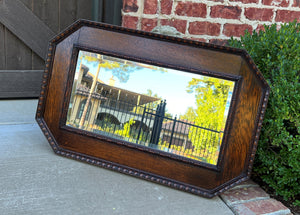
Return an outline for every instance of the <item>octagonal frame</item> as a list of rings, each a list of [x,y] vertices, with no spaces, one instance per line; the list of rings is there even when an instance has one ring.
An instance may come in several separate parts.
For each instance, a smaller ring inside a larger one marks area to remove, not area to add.
[[[36,115],[36,119],[50,145],[56,154],[137,177],[205,197],[212,197],[249,178],[252,168],[257,145],[269,94],[269,86],[247,52],[244,50],[162,35],[130,29],[84,20],[79,20],[50,41],[47,55],[46,66],[43,76],[42,85]],[[82,130],[66,126],[66,118],[78,54],[80,50],[88,51],[105,54],[152,65],[159,66],[235,81],[235,86],[219,158],[216,166],[160,151],[140,146]]]

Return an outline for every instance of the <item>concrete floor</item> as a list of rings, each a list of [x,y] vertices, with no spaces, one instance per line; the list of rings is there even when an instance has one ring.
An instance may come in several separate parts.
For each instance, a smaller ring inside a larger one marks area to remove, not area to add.
[[[35,122],[34,117],[37,104],[37,100],[0,100],[0,215],[15,215],[26,214],[30,215],[41,214],[58,215],[62,214],[66,215],[107,214],[137,214],[141,215],[170,214],[174,215],[203,214],[207,215],[234,214],[219,197],[207,199],[180,191],[115,172],[65,158],[55,155]]]

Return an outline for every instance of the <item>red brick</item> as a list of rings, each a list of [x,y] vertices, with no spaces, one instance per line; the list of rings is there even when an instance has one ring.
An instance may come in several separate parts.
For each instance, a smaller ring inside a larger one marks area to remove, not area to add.
[[[277,6],[285,7],[288,7],[289,5],[289,0],[283,0],[279,1],[281,3]],[[276,3],[276,5],[277,5],[277,4]]]
[[[255,30],[257,32],[261,31],[259,30],[265,31],[265,28],[263,24],[259,24]],[[281,26],[282,25],[278,24],[277,23],[276,28],[277,31],[280,30]]]
[[[161,25],[168,25],[176,28],[179,32],[184,33],[185,33],[187,25],[187,21],[185,20],[176,20],[162,19],[161,21]]]
[[[259,187],[244,187],[246,188],[232,189],[228,191],[227,191],[221,195],[222,199],[229,205],[237,204],[248,200],[253,200],[257,198],[269,198],[269,196],[264,190]]]
[[[161,0],[161,14],[167,14],[167,15],[171,14],[173,2],[173,0]]]
[[[300,0],[294,0],[293,5],[291,6],[296,7],[300,7]]]
[[[195,21],[197,22],[192,22],[189,24],[189,28],[188,30],[190,34],[203,35],[207,35],[216,36],[220,35],[220,28],[221,24],[216,23],[204,22],[199,22]]]
[[[137,29],[138,17],[127,16],[123,16],[122,21],[122,26],[125,27],[135,29]]]
[[[287,22],[294,21],[296,18],[299,23],[300,19],[300,11],[296,11],[282,10],[278,10],[276,16],[275,21],[278,22]]]
[[[146,14],[156,14],[158,10],[158,7],[157,0],[145,0],[144,3],[144,9],[143,13]]]
[[[283,7],[288,7],[289,5],[289,0],[262,0],[262,4],[267,5],[271,5]]]
[[[210,16],[214,18],[218,18],[235,19],[239,19],[242,11],[240,7],[236,6],[232,6],[216,5],[211,7],[211,11]]]
[[[257,32],[261,31],[265,31],[264,25],[260,24],[259,24],[255,30]]]
[[[199,17],[206,17],[207,13],[207,9],[205,4],[201,3],[185,2],[179,2],[177,6],[176,5],[175,14],[178,15],[182,16]]]
[[[241,215],[252,214],[267,214],[271,213],[276,212],[276,214],[289,214],[290,212],[291,211],[280,202],[274,199],[265,199],[267,200],[262,200],[252,201],[241,204],[239,204],[232,206],[233,211],[237,214]]]
[[[137,2],[137,0],[123,0],[123,11],[126,12],[137,12],[138,8],[139,8]]]
[[[251,187],[258,187],[258,183],[257,185],[253,180],[249,179],[250,180],[247,180],[233,187],[232,189],[240,188]]]
[[[141,30],[146,31],[150,31],[155,27],[157,26],[157,19],[149,19],[143,18],[141,22]]]
[[[239,36],[244,35],[245,30],[249,30],[247,31],[252,32],[252,26],[245,24],[225,24],[224,27],[223,31],[224,35],[231,37],[232,36],[241,37]]]
[[[267,5],[271,5],[273,1],[274,0],[262,0],[262,4]]]
[[[253,3],[257,3],[260,1],[258,0],[231,0],[229,1],[237,2],[241,2],[245,4]]]
[[[273,10],[272,9],[268,9],[264,8],[265,9],[257,8],[245,8],[245,12],[244,13],[246,17],[247,18],[251,20],[269,21],[272,21],[273,14]]]
[[[228,40],[218,39],[213,39],[209,40],[209,44],[210,43],[217,45],[221,45],[224,46],[228,44]]]

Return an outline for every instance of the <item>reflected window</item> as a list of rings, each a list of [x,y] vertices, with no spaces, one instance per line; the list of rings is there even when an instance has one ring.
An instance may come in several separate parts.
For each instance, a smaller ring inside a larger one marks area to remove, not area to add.
[[[99,113],[97,116],[96,120],[96,124],[99,125],[99,126],[104,124],[104,123],[108,125],[108,124],[115,125],[119,125],[121,124],[117,118],[113,115],[108,113]]]
[[[81,119],[81,118],[83,114],[84,110],[87,100],[88,99],[85,99],[81,101],[79,105],[78,111],[76,117],[77,119]],[[91,101],[90,104],[89,104],[85,118],[85,120],[87,120],[89,116],[91,108]]]

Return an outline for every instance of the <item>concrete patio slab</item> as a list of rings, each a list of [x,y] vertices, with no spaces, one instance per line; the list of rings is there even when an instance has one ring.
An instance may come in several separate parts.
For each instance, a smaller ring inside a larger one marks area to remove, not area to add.
[[[37,100],[1,100],[0,105],[0,152],[0,202],[1,214],[11,215],[20,214],[28,214],[32,215],[39,214],[71,214],[149,214],[153,215],[158,214],[186,215],[191,214],[217,214],[234,214],[219,197],[207,199],[129,176],[65,158],[55,155],[49,145],[38,126],[34,121],[34,117]]]
[[[3,124],[16,124],[31,123],[35,123],[35,113],[37,106],[38,101],[34,99],[30,99],[26,100],[0,100],[0,114],[1,112],[0,121],[0,125]]]

